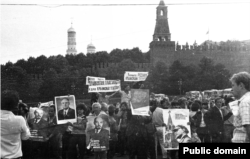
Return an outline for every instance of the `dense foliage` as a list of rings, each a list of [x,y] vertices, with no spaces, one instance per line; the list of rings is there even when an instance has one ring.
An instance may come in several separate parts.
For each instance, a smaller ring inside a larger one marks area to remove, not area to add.
[[[1,65],[1,89],[14,89],[18,91],[22,100],[26,102],[46,102],[53,99],[56,96],[71,94],[75,95],[77,99],[84,98],[89,98],[88,88],[85,84],[86,76],[96,76],[101,73],[105,74],[106,79],[120,79],[124,86],[123,77],[125,71],[135,71],[137,63],[149,63],[149,53],[143,53],[137,47],[132,49],[115,49],[108,53],[105,51],[98,52],[94,54],[88,54],[86,55],[82,53],[76,54],[68,54],[64,56],[60,55],[47,57],[43,55],[36,58],[31,57],[27,60],[21,59],[14,63],[9,62],[4,65]],[[214,64],[211,59],[204,57],[198,66],[193,65],[185,66],[179,61],[174,61],[170,68],[167,68],[164,62],[157,63],[156,66],[149,69],[149,76],[145,82],[145,87],[156,93],[163,93],[171,95],[183,94],[187,91],[194,90],[219,89],[230,87],[229,82],[230,72],[221,64]],[[97,72],[92,67],[99,63],[117,63],[114,65],[110,66],[102,72]]]

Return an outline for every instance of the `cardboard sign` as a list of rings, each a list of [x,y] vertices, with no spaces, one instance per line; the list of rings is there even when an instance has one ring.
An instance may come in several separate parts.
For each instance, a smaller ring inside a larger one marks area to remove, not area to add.
[[[118,80],[106,80],[104,81],[93,81],[89,87],[88,91],[89,93],[96,92],[115,92],[120,90],[121,86],[120,81]]]
[[[90,85],[93,81],[104,81],[105,79],[106,78],[97,77],[87,76],[86,79],[86,85]]]
[[[148,72],[125,72],[124,77],[124,81],[138,82],[139,81],[145,81],[148,75]]]
[[[131,89],[131,110],[133,115],[136,115],[149,116],[148,111],[149,113],[149,90],[147,89]]]
[[[163,133],[164,149],[170,150],[173,149],[179,149],[179,142],[181,143],[182,142],[177,140],[176,134],[174,130],[177,126],[181,125],[187,128],[189,132],[187,135],[191,138],[191,134],[190,125],[188,125],[189,119],[189,110],[187,109],[164,109],[163,112],[163,116],[164,122],[166,125],[166,127],[163,127]]]

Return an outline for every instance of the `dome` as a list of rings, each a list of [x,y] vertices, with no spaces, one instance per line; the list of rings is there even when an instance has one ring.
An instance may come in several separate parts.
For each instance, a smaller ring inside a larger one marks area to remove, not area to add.
[[[95,49],[95,47],[91,42],[88,46],[87,44],[87,49]]]
[[[68,32],[75,32],[74,27],[73,29],[72,27],[68,29]]]

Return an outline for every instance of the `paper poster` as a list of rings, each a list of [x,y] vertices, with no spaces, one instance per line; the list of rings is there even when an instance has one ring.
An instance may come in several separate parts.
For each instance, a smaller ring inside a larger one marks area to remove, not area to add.
[[[104,81],[93,81],[89,86],[88,91],[89,93],[96,92],[115,92],[120,90],[121,86],[120,81],[118,80],[106,80]]]
[[[125,72],[124,77],[124,81],[138,82],[139,81],[145,81],[148,75],[148,72]]]
[[[106,78],[97,77],[87,76],[86,79],[86,85],[90,85],[93,81],[104,81],[105,79]]]
[[[71,95],[67,96],[59,96],[55,97],[55,101],[56,115],[57,123],[60,124],[64,124],[68,122],[75,123],[73,122],[77,122],[76,117],[77,117],[76,112],[76,106],[75,97],[74,95]]]
[[[148,115],[149,109],[149,90],[147,89],[131,89],[131,110],[133,115],[139,115],[148,116],[149,114]]]
[[[190,137],[191,139],[191,134],[190,125],[188,125],[189,121],[189,110],[187,109],[164,109],[163,112],[163,116],[164,122],[166,125],[163,130],[163,134],[164,148],[168,150],[175,149],[179,149],[179,143],[185,142],[184,141],[186,136]],[[188,131],[178,131],[178,128],[181,128],[186,130]]]
[[[109,119],[107,114],[99,114],[98,117],[93,115],[87,116],[86,136],[86,142],[88,149],[91,148],[95,151],[104,151],[108,150],[109,146],[109,140],[110,128],[108,122],[109,124]],[[100,117],[102,122],[100,124]]]
[[[231,109],[234,116],[238,116],[239,112],[239,104],[238,106],[239,101],[235,100],[237,101],[230,102],[229,105],[230,109]]]

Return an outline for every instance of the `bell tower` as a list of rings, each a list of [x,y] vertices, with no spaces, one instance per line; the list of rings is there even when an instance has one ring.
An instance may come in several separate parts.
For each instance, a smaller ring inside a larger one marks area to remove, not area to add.
[[[171,35],[168,22],[168,9],[163,0],[161,0],[159,4],[156,9],[156,23],[154,32],[153,36],[153,40],[150,44],[150,61],[151,65],[155,65],[158,61],[162,61],[168,65],[166,66],[169,66],[171,61],[168,61],[171,59],[168,57],[171,52],[175,51],[175,42],[173,41],[171,41]]]
[[[71,28],[68,29],[68,43],[67,43],[68,45],[67,54],[73,54],[77,53],[76,46],[76,34],[75,30],[72,26],[72,22],[71,24]]]

